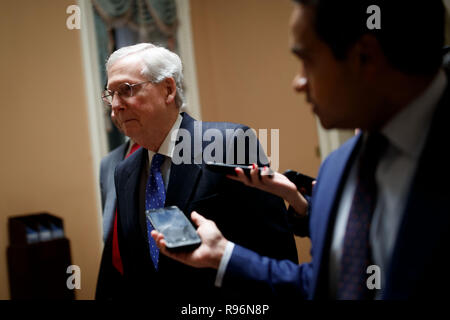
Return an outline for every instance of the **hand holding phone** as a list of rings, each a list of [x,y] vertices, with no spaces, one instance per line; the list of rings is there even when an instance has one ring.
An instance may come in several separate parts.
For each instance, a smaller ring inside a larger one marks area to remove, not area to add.
[[[220,163],[212,162],[206,162],[206,167],[210,170],[214,172],[221,173],[225,175],[236,175],[235,168],[241,168],[249,178],[250,174],[251,167],[243,165],[236,165]],[[266,173],[263,174],[265,175],[271,176],[274,174],[273,170],[269,167],[268,166],[269,171]],[[261,175],[263,168],[258,168],[259,171],[259,175]]]
[[[154,228],[154,229],[163,234],[166,244],[166,248],[171,251],[190,251],[195,249],[201,244],[201,240],[192,224],[182,211],[176,206],[150,210],[146,210],[146,216]]]
[[[293,182],[296,186],[298,191],[303,194],[310,196],[312,195],[312,187],[313,183],[315,180],[315,178],[302,174],[292,170],[288,170],[283,173],[291,182]]]

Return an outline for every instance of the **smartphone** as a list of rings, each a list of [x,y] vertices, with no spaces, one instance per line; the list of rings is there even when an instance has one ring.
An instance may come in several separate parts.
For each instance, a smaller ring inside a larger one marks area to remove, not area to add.
[[[191,251],[198,247],[201,243],[201,240],[197,233],[195,228],[190,221],[178,207],[174,206],[150,210],[146,210],[146,215],[154,229],[163,234],[167,249],[173,251]]]
[[[250,176],[250,173],[251,167],[243,165],[236,165],[220,163],[212,162],[206,162],[206,167],[210,170],[214,172],[225,174],[234,175],[236,175],[235,168],[241,168],[247,176]],[[269,167],[268,173],[264,174],[272,177],[274,173],[271,168]],[[262,167],[258,167],[259,173],[260,176],[261,174],[263,169]]]
[[[288,170],[283,173],[291,182],[293,182],[296,186],[298,191],[303,194],[310,196],[312,195],[312,182],[316,180],[315,178],[297,172],[292,170]]]

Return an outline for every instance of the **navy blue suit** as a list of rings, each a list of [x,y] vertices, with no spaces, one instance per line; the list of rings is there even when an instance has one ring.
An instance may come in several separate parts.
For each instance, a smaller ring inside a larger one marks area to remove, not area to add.
[[[448,123],[450,119],[450,91],[448,86],[433,116],[432,124],[411,185],[390,264],[386,274],[386,285],[383,289],[382,299],[437,298],[449,297],[450,279],[447,275],[447,257],[450,251],[450,211],[448,202],[450,198],[450,168],[447,157],[442,154],[448,135]],[[261,256],[241,246],[235,247],[224,278],[224,287],[241,286],[251,286],[269,289],[277,293],[289,294],[308,299],[328,299],[329,282],[328,277],[330,248],[336,213],[340,199],[340,195],[350,168],[360,145],[361,134],[352,138],[327,158],[321,166],[311,201],[310,228],[312,263],[297,265],[287,261],[279,261]]]
[[[216,223],[226,237],[244,245],[259,253],[279,259],[288,259],[297,262],[297,254],[293,235],[287,227],[286,210],[282,199],[231,180],[220,174],[208,170],[203,162],[199,164],[194,164],[194,119],[185,113],[179,129],[186,129],[191,135],[191,164],[176,164],[172,162],[166,196],[165,206],[177,205],[189,218],[191,212],[195,210]],[[161,254],[157,272],[149,256],[147,235],[143,219],[143,201],[142,192],[148,166],[148,151],[141,148],[117,166],[115,174],[118,214],[118,234],[119,246],[124,268],[124,298],[149,298],[190,301],[197,299],[210,299],[214,300],[233,297],[237,295],[259,294],[251,289],[251,293],[242,288],[223,290],[213,287],[217,271],[210,269],[196,269],[177,262]],[[225,137],[227,130],[241,129],[245,131],[248,127],[236,124],[220,122],[202,122],[201,138],[206,130],[215,129]],[[230,147],[224,138],[224,162]],[[204,149],[211,142],[207,141],[202,144]],[[246,156],[248,159],[249,149],[247,144]]]

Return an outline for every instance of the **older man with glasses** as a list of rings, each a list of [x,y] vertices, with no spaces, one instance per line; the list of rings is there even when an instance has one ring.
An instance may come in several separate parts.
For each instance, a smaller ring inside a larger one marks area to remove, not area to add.
[[[184,103],[182,65],[178,56],[164,48],[145,43],[119,49],[107,61],[108,84],[102,99],[110,106],[116,121],[125,134],[142,147],[118,165],[115,172],[115,184],[117,195],[117,239],[118,249],[111,260],[121,261],[123,286],[117,298],[150,298],[149,302],[167,297],[178,300],[212,299],[216,301],[221,298],[260,294],[259,290],[219,290],[213,283],[221,281],[212,270],[200,270],[181,264],[160,254],[150,233],[153,226],[146,220],[145,211],[169,206],[177,206],[187,215],[194,209],[215,221],[227,236],[245,244],[259,253],[279,259],[288,259],[297,263],[296,247],[292,234],[288,231],[285,215],[285,205],[280,198],[244,186],[206,168],[203,158],[199,161],[197,150],[194,146],[194,131],[202,137],[207,130],[214,129],[225,137],[228,130],[246,132],[249,127],[233,123],[196,121],[183,111]],[[244,152],[247,166],[254,157],[260,165],[267,163],[267,158],[258,158],[260,145],[250,149],[250,138],[245,144],[245,150],[235,150],[240,147],[232,141],[215,141],[223,146],[223,158],[220,162],[226,162],[229,150]],[[183,143],[185,148],[177,155],[177,143]],[[180,131],[190,134],[191,139],[185,135],[181,135]],[[173,161],[178,157],[182,157],[183,161]],[[201,151],[206,147],[203,140]]]

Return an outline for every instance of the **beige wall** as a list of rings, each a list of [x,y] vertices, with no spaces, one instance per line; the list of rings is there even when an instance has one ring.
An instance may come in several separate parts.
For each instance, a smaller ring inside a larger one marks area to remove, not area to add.
[[[288,23],[293,4],[287,0],[191,0],[191,17],[196,59],[198,80],[203,120],[230,121],[244,123],[256,129],[263,128],[273,128],[280,129],[280,170],[293,169],[316,177],[320,161],[317,153],[318,141],[316,124],[310,108],[305,104],[304,97],[295,94],[291,87],[292,78],[300,65],[290,53],[288,42]],[[309,240],[297,240],[301,261],[309,261]]]
[[[0,137],[2,153],[0,171],[0,299],[9,299],[9,290],[6,263],[6,248],[8,244],[7,216],[47,211],[64,219],[66,235],[71,242],[72,263],[81,267],[81,290],[77,290],[77,298],[86,299],[93,298],[100,256],[101,240],[98,213],[97,192],[89,137],[80,44],[80,31],[66,29],[66,7],[76,2],[68,0],[22,0],[18,1],[0,1],[0,38],[2,42],[0,53],[0,92],[1,116]]]
[[[81,267],[82,287],[76,294],[79,299],[93,299],[101,250],[101,241],[96,166],[91,152],[80,45],[80,31],[66,29],[66,7],[76,3],[70,0],[22,0],[18,1],[0,1],[0,33],[3,44],[0,53],[0,67],[2,71],[0,86],[0,101],[3,122],[0,128],[0,137],[2,153],[0,171],[0,299],[9,299],[9,290],[6,262],[6,249],[8,244],[7,216],[47,211],[64,219],[66,235],[71,240],[72,262]],[[302,97],[296,96],[290,87],[291,80],[299,64],[289,53],[287,23],[291,8],[291,1],[267,0],[191,0],[191,11],[203,120],[224,120],[245,123],[255,128],[280,129],[280,171],[290,168],[316,176],[320,158],[316,156],[317,136],[314,118]],[[298,241],[302,261],[308,260],[308,241]]]

